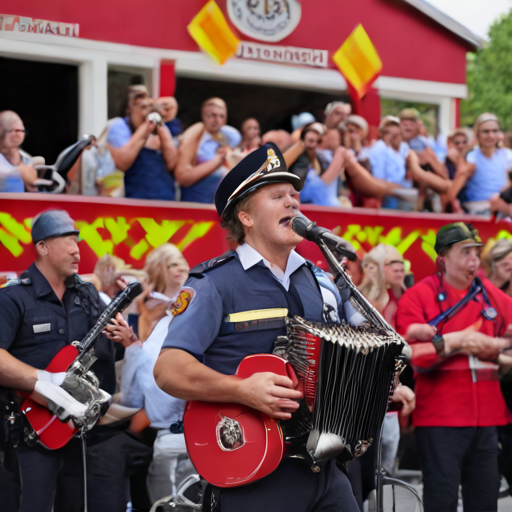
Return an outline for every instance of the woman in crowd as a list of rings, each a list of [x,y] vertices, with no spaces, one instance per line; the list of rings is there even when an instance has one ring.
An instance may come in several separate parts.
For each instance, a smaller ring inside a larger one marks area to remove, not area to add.
[[[447,140],[448,146],[447,155],[445,159],[445,165],[450,180],[452,180],[452,184],[448,192],[443,197],[443,201],[447,212],[460,213],[464,213],[462,206],[466,201],[466,196],[464,188],[466,182],[468,178],[468,173],[471,169],[471,165],[466,160],[466,156],[470,148],[470,143],[468,131],[463,128],[456,128],[449,136]]]
[[[485,276],[497,287],[508,295],[512,297],[512,241],[508,239],[501,239],[497,241],[490,240],[486,245],[482,253],[482,265],[485,271]]]
[[[484,113],[477,118],[474,125],[474,132],[478,142],[478,146],[467,154],[467,162],[471,164],[461,184],[465,187],[466,202],[463,206],[470,214],[487,214],[498,205],[491,205],[491,199],[505,189],[509,184],[508,172],[512,169],[512,151],[507,148],[498,148],[497,144],[499,139],[500,125],[497,117],[491,113]]]
[[[405,274],[403,257],[395,247],[387,244],[380,244],[363,256],[364,279],[359,288],[364,295],[393,327],[395,328],[397,305],[405,290],[404,280]],[[384,423],[382,449],[382,465],[389,474],[394,473],[395,463],[400,437],[400,430],[397,412],[387,412]],[[363,474],[363,488],[367,492],[375,487],[374,479],[375,471],[375,449],[373,444],[369,451],[371,455],[363,457],[361,461]],[[401,401],[404,396],[411,402],[402,410],[402,415],[409,415],[414,408],[414,394],[411,389],[406,386],[399,386],[395,391],[394,401]]]
[[[175,183],[173,172],[177,162],[178,152],[168,128],[162,123],[147,118],[153,108],[145,86],[138,85],[129,87],[128,100],[128,115],[124,118],[116,118],[109,125],[107,140],[108,146],[117,169],[124,172],[125,196],[129,198],[171,200],[175,199]]]
[[[395,247],[387,244],[380,244],[363,256],[364,278],[360,286],[360,290],[365,296],[383,316],[390,325],[395,326],[397,305],[405,290],[404,282],[405,274],[404,262],[403,257]]]
[[[244,154],[249,153],[261,146],[261,141],[260,126],[258,122],[255,118],[248,118],[242,123],[241,127],[241,131],[242,139],[240,143],[239,147]]]
[[[147,277],[148,289],[139,305],[140,313],[138,327],[139,338],[143,342],[147,339],[157,323],[165,313],[169,305],[176,297],[188,275],[189,267],[179,251],[173,244],[164,244],[149,253],[145,261],[145,270]]]
[[[32,185],[37,178],[37,172],[30,164],[30,160],[20,152],[20,148],[25,138],[26,130],[20,117],[14,111],[4,111],[0,113],[0,192],[24,192],[26,187]]]
[[[149,495],[152,502],[175,493],[182,481],[195,472],[187,453],[183,434],[171,434],[169,426],[183,419],[183,415],[185,402],[170,396],[157,386],[153,376],[153,369],[173,316],[166,313],[171,303],[177,300],[188,275],[189,265],[177,248],[171,244],[163,244],[148,255],[145,266],[151,291],[146,298],[145,307],[149,308],[148,303],[153,301],[150,318],[138,325],[142,340],[147,335],[145,342],[137,340],[126,347],[125,360],[121,382],[121,404],[130,407],[143,407],[150,421],[150,426],[158,431],[154,446],[153,459],[148,472],[147,486]],[[121,341],[115,337],[116,331],[112,329],[111,340]],[[125,323],[120,329],[129,329]],[[154,329],[149,330],[154,323]]]

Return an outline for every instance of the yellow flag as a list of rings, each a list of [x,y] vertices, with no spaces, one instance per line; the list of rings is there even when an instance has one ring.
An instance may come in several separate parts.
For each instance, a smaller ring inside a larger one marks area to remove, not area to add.
[[[193,19],[190,23],[187,28],[190,34],[197,44],[202,49],[220,64],[223,64],[236,53],[237,48],[240,41],[230,29],[221,10],[214,0],[210,0]]]
[[[357,93],[361,99],[370,88],[373,82],[382,70],[382,62],[371,40],[361,24],[360,23],[349,36],[333,56],[334,61],[345,78],[350,83]]]

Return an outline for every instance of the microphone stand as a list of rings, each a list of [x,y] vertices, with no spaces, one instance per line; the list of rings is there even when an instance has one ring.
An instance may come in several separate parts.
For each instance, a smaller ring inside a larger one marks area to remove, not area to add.
[[[347,301],[353,296],[356,300],[351,302],[356,308],[374,327],[382,329],[387,332],[394,330],[368,300],[363,295],[357,287],[353,283],[351,279],[339,261],[338,257],[334,253],[328,246],[322,238],[317,244],[325,258],[334,277],[335,284],[341,295],[343,302]],[[335,248],[338,253],[342,253],[342,250]]]
[[[382,316],[362,294],[354,284],[334,253],[323,240],[319,240],[317,243],[329,266],[334,276],[335,284],[339,291],[343,301],[347,301],[352,297],[356,299],[350,303],[370,322],[372,326],[383,329],[386,332],[395,332],[393,328],[388,324]],[[392,485],[401,487],[406,489],[413,494],[418,503],[422,506],[422,501],[416,489],[405,482],[394,478],[388,477],[382,467],[382,439],[383,425],[382,423],[377,449],[376,486],[376,512],[384,512],[384,485]],[[404,347],[401,358],[402,360],[411,358],[412,354],[412,350],[404,340]]]

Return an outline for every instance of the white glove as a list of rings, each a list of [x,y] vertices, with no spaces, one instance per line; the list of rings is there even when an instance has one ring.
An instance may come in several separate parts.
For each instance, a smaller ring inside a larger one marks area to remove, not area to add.
[[[64,380],[67,372],[52,373],[44,370],[37,370],[37,376],[38,380],[52,383],[58,386],[60,386]]]
[[[59,420],[65,422],[72,418],[83,418],[88,407],[78,401],[62,388],[55,383],[43,380],[38,380],[35,385],[34,392],[31,396],[35,401],[47,407],[57,416]]]

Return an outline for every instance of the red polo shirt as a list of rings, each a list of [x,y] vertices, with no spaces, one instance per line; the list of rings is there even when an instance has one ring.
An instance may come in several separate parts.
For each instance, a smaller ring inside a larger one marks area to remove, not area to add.
[[[461,354],[441,359],[435,354],[420,355],[413,345],[426,342],[409,341],[413,348],[412,364],[415,371],[416,409],[413,414],[413,423],[417,426],[451,426],[455,427],[504,425],[512,421],[512,416],[507,408],[500,389],[497,366]],[[461,300],[467,291],[458,290],[450,286],[443,280],[443,289],[447,298],[440,303],[438,296],[441,289],[440,280],[436,274],[421,281],[406,292],[398,304],[397,319],[397,331],[404,336],[409,325],[416,323],[426,323]],[[461,331],[482,320],[479,331],[490,336],[501,336],[512,322],[512,299],[493,285],[490,281],[484,278],[482,280],[492,305],[498,313],[498,318],[493,322],[485,319],[481,313],[485,305],[481,294],[471,301],[449,321],[440,327],[439,334]]]

